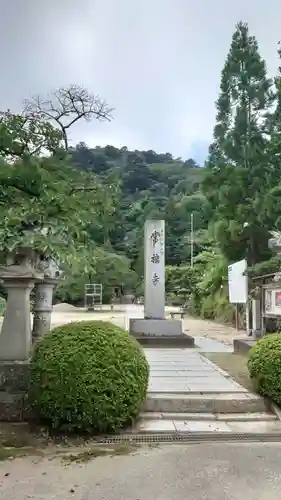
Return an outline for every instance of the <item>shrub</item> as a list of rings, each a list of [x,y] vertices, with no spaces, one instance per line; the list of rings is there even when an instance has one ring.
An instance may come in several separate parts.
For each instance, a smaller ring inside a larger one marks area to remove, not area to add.
[[[148,384],[149,370],[148,364],[142,349],[135,339],[122,329],[110,323],[99,321],[89,321],[72,323],[56,328],[42,339],[35,347],[31,363],[30,391],[29,395],[31,406],[42,419],[49,422],[55,429],[101,433],[117,431],[125,425],[130,424],[137,415],[146,396]]]
[[[249,356],[248,366],[251,378],[254,380],[257,390],[263,395],[269,397],[281,406],[281,333],[276,333],[274,334],[270,334],[259,340],[251,350]]]
[[[4,315],[5,310],[6,306],[6,302],[5,298],[0,296],[0,316]]]

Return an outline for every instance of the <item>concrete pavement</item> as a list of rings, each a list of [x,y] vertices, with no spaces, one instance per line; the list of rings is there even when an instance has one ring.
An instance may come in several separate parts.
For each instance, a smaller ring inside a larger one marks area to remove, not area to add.
[[[58,458],[25,458],[0,463],[0,500],[7,500],[49,500],[53,499],[60,500],[147,500],[279,500],[281,488],[281,444],[208,444],[204,443],[188,445],[167,445],[153,449],[141,448],[133,455],[96,458],[86,463],[77,463],[73,462],[69,465]]]

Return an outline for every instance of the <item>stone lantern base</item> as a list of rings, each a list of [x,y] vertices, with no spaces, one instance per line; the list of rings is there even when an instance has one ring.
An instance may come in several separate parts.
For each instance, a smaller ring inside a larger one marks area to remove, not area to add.
[[[0,276],[8,293],[6,308],[0,338],[0,420],[13,421],[19,421],[25,419],[26,393],[28,389],[29,365],[29,360],[32,346],[31,339],[30,293],[36,280],[43,278],[43,274],[38,272],[28,265],[12,265],[5,267],[0,267]]]
[[[0,361],[0,421],[11,421],[18,422],[26,420],[29,418],[29,414],[26,396],[27,395],[29,378],[29,360],[24,361]]]

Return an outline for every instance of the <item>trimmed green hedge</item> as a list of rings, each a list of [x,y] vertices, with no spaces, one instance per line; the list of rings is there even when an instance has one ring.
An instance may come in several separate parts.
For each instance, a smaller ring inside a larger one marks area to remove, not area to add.
[[[0,316],[4,315],[6,306],[6,301],[4,297],[0,297]]]
[[[49,422],[56,429],[102,433],[117,431],[134,420],[138,414],[146,396],[148,386],[149,366],[141,347],[129,333],[111,323],[100,321],[82,321],[68,324],[54,329],[51,333],[46,335],[35,347],[31,363],[31,372],[29,396],[31,406],[42,419]]]
[[[249,354],[248,366],[251,378],[253,379],[256,386],[257,391],[264,396],[268,396],[269,397],[278,404],[281,405],[281,333],[276,333],[274,334],[269,334],[257,342],[255,346],[251,350]]]

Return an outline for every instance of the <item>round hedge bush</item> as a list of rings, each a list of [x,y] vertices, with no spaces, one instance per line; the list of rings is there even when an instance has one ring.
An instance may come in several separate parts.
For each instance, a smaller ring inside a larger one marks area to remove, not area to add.
[[[257,391],[261,394],[269,397],[278,404],[281,404],[281,333],[276,333],[274,334],[269,334],[257,342],[255,346],[251,350],[249,355],[248,366],[249,372],[251,377],[254,381]]]
[[[32,356],[29,397],[31,407],[41,419],[48,422],[56,429],[101,433],[117,431],[125,425],[130,424],[138,414],[147,392],[149,373],[149,367],[142,349],[136,340],[127,332],[113,324],[101,321],[85,321],[72,323],[56,328],[36,345]]]

